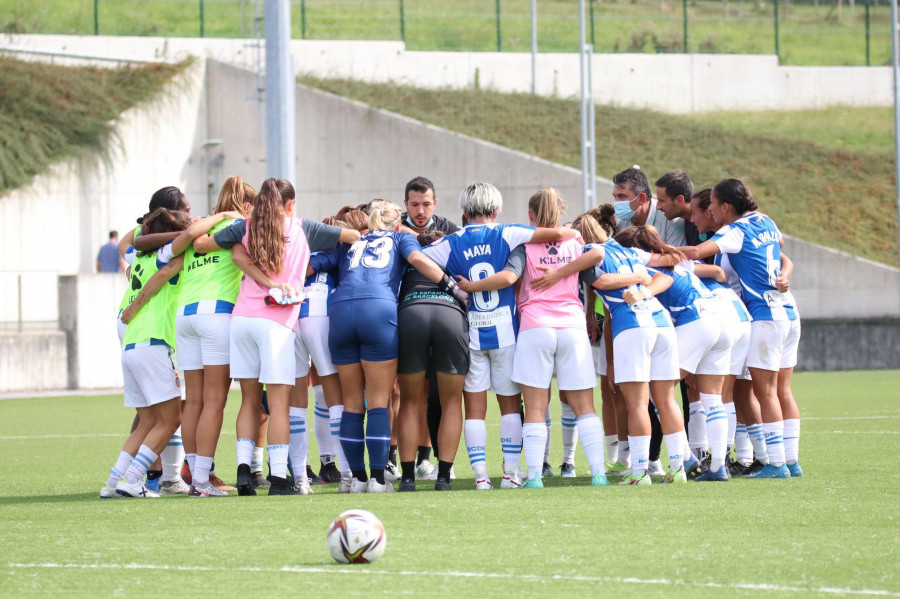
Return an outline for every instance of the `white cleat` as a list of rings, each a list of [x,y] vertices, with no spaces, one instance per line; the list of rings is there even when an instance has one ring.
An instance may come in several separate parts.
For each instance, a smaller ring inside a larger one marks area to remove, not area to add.
[[[115,489],[116,493],[123,497],[130,498],[159,498],[160,495],[148,489],[143,481],[133,484],[128,483],[126,480],[121,480]]]
[[[436,481],[438,473],[436,467],[428,459],[424,459],[416,468],[416,479],[428,481]]]
[[[195,483],[190,488],[189,497],[227,497],[228,493],[217,488],[209,482],[204,483]]]
[[[347,494],[351,493],[352,483],[352,477],[349,473],[345,475],[342,474],[338,490],[340,494]]]
[[[388,461],[385,470],[384,476],[386,481],[394,481],[400,479],[401,475],[396,466],[392,462]]]
[[[654,460],[649,462],[648,467],[647,473],[652,476],[665,476],[666,472],[663,468],[661,464],[660,460]]]
[[[516,489],[522,486],[522,480],[523,478],[520,474],[520,468],[510,468],[505,471],[500,487],[502,489]]]
[[[368,493],[368,486],[367,482],[360,481],[354,476],[350,484],[350,488],[349,492],[353,494],[364,493]]]
[[[370,477],[368,481],[368,486],[367,493],[393,493],[394,491],[393,484],[389,481],[387,481],[383,484],[378,483],[374,478]]]
[[[184,495],[188,495],[190,491],[190,487],[179,477],[178,479],[170,481],[160,481],[159,486],[159,494],[162,495],[171,494]]]
[[[480,478],[476,476],[475,482],[475,486],[476,490],[491,490],[492,486],[490,478],[486,476]]]
[[[294,489],[298,490],[300,495],[308,495],[313,494],[313,489],[312,489],[308,478],[304,477],[298,481],[293,485]]]
[[[117,498],[122,496],[117,493],[116,488],[111,487],[106,483],[101,489],[99,495],[101,499]]]

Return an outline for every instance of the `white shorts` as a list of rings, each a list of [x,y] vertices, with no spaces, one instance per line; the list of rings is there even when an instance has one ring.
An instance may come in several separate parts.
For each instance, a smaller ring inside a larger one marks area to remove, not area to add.
[[[122,363],[124,383],[124,406],[135,408],[146,408],[173,399],[180,398],[182,393],[180,380],[172,360],[170,347],[163,345],[148,345],[122,351]]]
[[[751,332],[750,347],[747,359],[747,367],[773,371],[777,371],[784,368],[794,368],[797,363],[797,354],[801,330],[799,319],[791,321],[752,321],[751,326]]]
[[[296,376],[295,345],[295,335],[288,327],[265,318],[238,316],[232,316],[230,334],[231,377],[239,379],[256,379],[263,384],[275,384],[294,385]]]
[[[516,346],[512,345],[503,348],[488,350],[478,350],[470,349],[470,357],[469,370],[465,378],[464,390],[468,392],[478,392],[490,390],[498,395],[507,396],[515,396],[521,392],[519,385],[512,381],[513,364]]]
[[[659,381],[670,380],[674,381],[680,378],[676,335],[673,327],[637,327],[620,332],[613,340],[614,383]]]
[[[176,348],[179,368],[183,370],[202,370],[204,366],[226,365],[230,363],[229,337],[231,314],[223,313],[208,314],[176,315]]]
[[[519,331],[514,359],[512,378],[514,382],[532,387],[544,389],[549,388],[555,370],[559,390],[576,390],[591,389],[596,386],[596,375],[593,363],[589,338],[583,328],[553,328],[539,327]]]
[[[592,353],[596,374],[602,376],[606,376],[608,368],[606,353],[605,340],[601,337],[598,344],[592,345]]]
[[[328,344],[329,328],[329,316],[310,316],[298,320],[298,328],[296,349],[297,369],[297,377],[304,376],[308,373],[310,361],[315,365],[318,375],[323,377],[337,373],[337,369],[332,362],[331,355]],[[306,363],[306,372],[302,372],[301,363]]]
[[[730,364],[731,336],[722,325],[716,316],[710,315],[680,326],[675,327],[677,342],[680,369],[692,374],[707,375],[727,375]]]
[[[750,348],[751,332],[751,322],[739,321],[731,324],[726,323],[722,325],[731,329],[733,339],[731,353],[731,361],[729,374],[736,376],[740,379],[746,380],[750,380],[749,372],[746,366],[747,356]]]
[[[122,347],[124,343],[124,337],[127,327],[121,320],[121,312],[118,313],[117,320],[117,331],[119,342],[120,347]]]

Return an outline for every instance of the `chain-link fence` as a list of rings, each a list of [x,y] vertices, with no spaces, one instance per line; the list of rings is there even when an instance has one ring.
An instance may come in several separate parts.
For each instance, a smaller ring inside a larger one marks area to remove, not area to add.
[[[588,0],[588,37],[597,52],[777,54],[782,64],[809,65],[882,65],[890,63],[890,4],[885,0]],[[489,51],[530,51],[531,33],[530,0],[291,0],[293,38],[300,39],[404,40],[409,50]],[[252,37],[263,16],[262,0],[37,0],[32,2],[0,0],[0,30],[7,32],[155,36]],[[573,0],[538,0],[538,46],[540,52],[575,52],[578,47],[579,26],[578,3]]]

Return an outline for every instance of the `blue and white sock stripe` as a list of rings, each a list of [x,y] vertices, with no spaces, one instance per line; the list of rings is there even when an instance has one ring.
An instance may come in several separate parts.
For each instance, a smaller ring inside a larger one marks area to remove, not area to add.
[[[356,438],[341,436],[338,437],[341,442],[359,444],[365,444],[365,438]]]
[[[522,444],[512,444],[502,443],[502,450],[505,455],[517,455],[521,454],[522,448]],[[482,451],[482,457],[484,454]]]
[[[169,447],[182,447],[183,445],[182,437],[177,435],[173,435],[170,439],[167,445]]]
[[[765,440],[766,446],[772,445],[783,444],[783,437],[780,435],[772,434],[766,436]]]
[[[367,435],[365,440],[383,441],[390,442],[391,438],[390,436],[375,436]]]
[[[566,427],[573,428],[576,426],[577,422],[577,418],[572,418],[562,417],[561,420],[562,426]]]
[[[727,412],[726,414],[723,409],[722,411],[714,411],[707,413],[706,418],[706,424],[718,420],[727,419]]]
[[[330,419],[330,415],[327,408],[322,409],[317,404],[314,409],[314,417],[319,418]]]
[[[480,463],[486,463],[486,454],[483,450],[481,451],[469,451],[469,456],[470,464],[473,465]]]
[[[139,452],[138,452],[134,459],[139,464],[145,469],[149,469],[155,460],[156,459]]]
[[[283,444],[277,444],[275,445],[268,445],[267,448],[270,454],[274,449],[276,451],[280,449],[289,449],[289,445]]]
[[[738,423],[736,426],[736,434],[747,434],[748,432],[747,425]]]

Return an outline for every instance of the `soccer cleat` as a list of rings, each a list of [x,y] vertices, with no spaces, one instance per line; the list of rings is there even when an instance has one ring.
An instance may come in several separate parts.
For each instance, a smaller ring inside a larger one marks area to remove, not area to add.
[[[187,495],[191,488],[180,478],[170,481],[161,480],[159,484],[159,495],[165,495],[171,494],[180,495]]]
[[[701,461],[691,452],[683,464],[683,468],[688,478],[694,479],[702,473]]]
[[[349,493],[357,494],[362,493],[368,493],[368,486],[367,481],[361,481],[357,478],[353,477],[350,484]]]
[[[699,458],[701,467],[701,474],[709,470],[711,463],[711,453],[707,450],[708,451],[701,450],[701,455],[696,456]]]
[[[237,473],[236,486],[239,496],[256,496],[256,488],[254,484],[254,478],[251,474],[249,464],[239,464],[237,468]],[[261,472],[257,474],[261,477]],[[269,488],[267,487],[258,487],[261,488]]]
[[[491,481],[489,477],[485,476],[486,477],[480,478],[476,477],[475,482],[475,490],[491,490],[492,486]]]
[[[271,484],[268,493],[269,496],[281,496],[298,495],[302,494],[300,490],[292,484],[291,480],[286,477],[282,478],[282,477],[269,476],[268,479]]]
[[[205,484],[200,483],[191,485],[188,495],[190,497],[227,497],[228,493],[219,489],[209,482]]]
[[[213,472],[210,472],[209,477],[209,482],[218,489],[225,492],[231,491],[235,491],[236,487],[231,486],[227,484]]]
[[[518,468],[514,467],[506,470],[500,485],[500,489],[512,489],[519,488],[522,484],[522,479],[519,474]]]
[[[687,479],[684,467],[683,466],[676,471],[671,470],[665,474],[663,478],[660,482],[664,484],[685,483],[687,482]]]
[[[326,483],[338,483],[341,479],[341,474],[334,462],[332,461],[328,463],[321,462],[321,467],[318,476]]]
[[[572,478],[576,477],[576,474],[574,464],[567,463],[563,463],[560,467],[560,476],[564,478]]]
[[[116,489],[116,493],[122,497],[131,498],[158,498],[160,495],[148,489],[146,485],[142,481],[137,483],[132,484],[123,479],[118,482]]]
[[[651,460],[648,465],[647,473],[651,476],[664,476],[666,473],[661,464],[660,460]]]
[[[384,473],[385,480],[388,482],[398,480],[401,478],[401,474],[398,469],[396,465],[392,462],[388,461],[385,468]]]
[[[325,481],[317,475],[315,473],[309,464],[307,464],[306,469],[306,476],[309,485],[322,485],[327,483]]]
[[[424,459],[416,466],[416,478],[421,480],[434,481],[437,479],[437,468],[428,459]]]
[[[755,460],[750,466],[747,471],[746,475],[750,475],[755,474],[762,470],[765,465],[761,461]]]
[[[104,484],[100,491],[99,496],[101,499],[116,498],[120,497],[115,488],[111,487],[107,484]]]
[[[755,474],[749,475],[748,478],[761,479],[768,479],[772,478],[783,479],[792,478],[787,466],[783,464],[780,466],[775,466],[771,464],[766,464],[760,471]]]
[[[402,479],[399,485],[398,492],[416,492],[416,486],[415,479]]]
[[[732,477],[739,476],[744,476],[746,472],[752,464],[744,464],[736,460],[728,466],[729,473]]]
[[[385,483],[383,484],[378,483],[372,476],[368,479],[367,493],[393,493],[394,489],[392,483],[386,479]]]
[[[296,491],[301,495],[307,495],[315,493],[311,487],[311,481],[307,478],[303,478],[298,481],[294,481],[293,488]]]
[[[520,485],[519,488],[526,488],[531,489],[544,488],[543,482],[539,476],[535,476],[534,478],[530,478]]]
[[[619,484],[621,486],[626,486],[630,485],[639,486],[648,486],[652,484],[650,477],[645,473],[639,477],[631,473],[622,480]]]
[[[700,475],[694,480],[698,482],[724,482],[729,480],[730,478],[728,471],[725,465],[722,465],[718,470],[714,471],[710,469]]]
[[[597,487],[605,487],[611,485],[605,475],[601,472],[597,472],[592,476],[591,485]]]
[[[159,476],[152,479],[148,477],[145,484],[148,489],[153,492],[159,494],[159,488],[160,480]]]
[[[339,494],[349,494],[351,491],[351,484],[352,478],[349,472],[346,476],[342,474],[338,490]]]
[[[192,474],[189,466],[186,460],[184,460],[180,472],[181,477],[187,485],[192,485]]]
[[[620,462],[606,462],[605,467],[607,475],[618,476],[623,476],[624,471],[628,470],[628,466]]]
[[[447,479],[439,477],[435,483],[435,491],[450,491],[452,490],[450,481]]]
[[[804,474],[800,466],[799,462],[790,463],[786,464],[789,472],[792,478],[795,477],[803,477]]]
[[[553,477],[554,475],[552,467],[549,463],[545,462],[543,463],[542,472],[542,477]]]
[[[259,472],[252,472],[251,475],[252,487],[255,489],[267,489],[270,487],[270,483],[266,480],[261,471]]]

